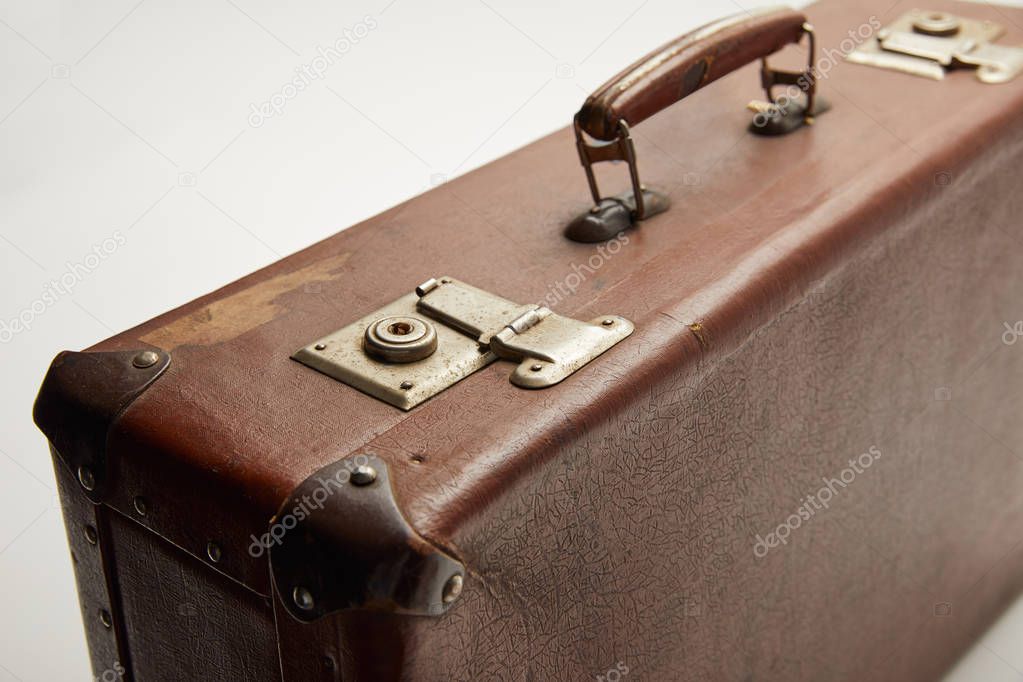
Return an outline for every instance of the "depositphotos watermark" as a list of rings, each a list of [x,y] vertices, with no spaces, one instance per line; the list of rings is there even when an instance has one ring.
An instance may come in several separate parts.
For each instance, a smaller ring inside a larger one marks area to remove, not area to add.
[[[620,661],[603,674],[596,676],[596,682],[620,682],[624,676],[629,675],[629,668],[624,662]]]
[[[19,312],[15,317],[8,320],[0,320],[0,343],[7,344],[18,334],[31,329],[36,319],[59,301],[61,297],[71,295],[75,286],[93,272],[111,255],[127,242],[127,238],[119,231],[115,231],[112,235],[93,247],[91,251],[78,262],[66,262],[65,271],[60,277],[45,284],[42,294]]]
[[[1023,338],[1023,321],[1017,321],[1014,325],[1007,322],[1003,323],[1004,328],[1005,330],[1002,335],[1002,341],[1004,345],[1011,346],[1015,344],[1020,338]]]
[[[360,454],[346,461],[341,469],[332,477],[315,479],[318,485],[312,492],[304,495],[299,503],[294,506],[291,511],[278,517],[267,532],[261,536],[249,535],[252,540],[248,552],[253,558],[259,558],[275,545],[280,544],[288,531],[296,527],[298,523],[310,517],[313,512],[321,510],[328,499],[336,492],[348,485],[352,474],[356,469],[369,464],[369,457],[365,454]]]
[[[119,661],[115,661],[112,666],[99,674],[93,677],[94,682],[115,682],[122,679],[127,670],[124,667]]]
[[[824,485],[814,493],[802,499],[800,507],[773,531],[762,537],[758,534],[753,549],[755,557],[762,560],[771,549],[781,544],[786,545],[791,533],[813,517],[817,511],[829,508],[831,502],[840,491],[855,481],[857,477],[872,466],[883,455],[877,446],[871,446],[867,451],[848,461],[849,467],[842,470],[836,478],[822,478]]]
[[[542,300],[542,304],[550,308],[554,308],[565,298],[574,294],[579,287],[591,276],[599,270],[612,258],[620,252],[622,248],[630,243],[629,237],[623,232],[619,232],[614,238],[596,247],[597,253],[592,254],[584,264],[574,263],[571,267],[572,271],[563,279],[548,287],[547,291]]]
[[[248,124],[254,128],[260,128],[269,118],[282,115],[287,104],[316,81],[322,79],[328,70],[339,61],[373,30],[379,25],[373,15],[366,15],[361,22],[343,30],[343,35],[326,47],[316,46],[317,55],[308,63],[295,68],[296,76],[284,85],[267,100],[259,104],[251,103]]]

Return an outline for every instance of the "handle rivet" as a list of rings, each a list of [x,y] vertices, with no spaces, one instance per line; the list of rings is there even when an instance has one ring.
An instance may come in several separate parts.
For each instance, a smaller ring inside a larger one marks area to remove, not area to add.
[[[543,368],[542,364],[536,363],[538,364],[533,364],[530,368],[530,370],[534,372],[538,372],[542,370]]]
[[[135,511],[141,516],[146,516],[148,509],[148,504],[145,498],[137,495],[134,499],[133,503]]]
[[[611,326],[615,323],[613,319],[606,319],[602,321],[602,325],[605,326]]]
[[[84,530],[84,534],[87,541],[90,545],[98,545],[98,534],[96,528],[90,525],[86,525]]]
[[[313,347],[317,350],[321,351],[326,349],[326,344],[322,343],[318,343]]]
[[[400,387],[401,389],[406,390],[410,390],[415,385],[411,382],[406,380],[406,381],[401,382]]]
[[[132,360],[132,365],[136,368],[142,369],[150,367],[154,365],[159,361],[160,357],[156,352],[149,350],[138,353]]]
[[[360,465],[352,471],[350,478],[352,484],[360,487],[372,484],[377,479],[377,472],[372,466],[366,465]]]

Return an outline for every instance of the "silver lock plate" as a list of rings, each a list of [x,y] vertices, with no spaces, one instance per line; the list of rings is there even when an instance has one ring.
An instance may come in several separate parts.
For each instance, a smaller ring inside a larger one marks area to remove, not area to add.
[[[947,13],[916,9],[905,14],[878,32],[877,39],[865,42],[847,55],[848,61],[907,73],[936,80],[944,79],[948,68],[967,67],[975,68],[977,78],[986,83],[1002,83],[1011,80],[1023,70],[1023,49],[992,44],[1005,33],[1005,28],[996,22],[976,20]]]
[[[373,313],[298,350],[293,359],[406,411],[500,358],[519,363],[509,378],[513,384],[525,388],[545,388],[561,381],[632,333],[634,325],[623,317],[610,315],[586,323],[560,316],[541,306],[518,304],[447,277],[428,280],[416,290]],[[408,347],[416,346],[430,329],[436,333],[436,349],[423,358],[421,349],[413,353],[405,351],[402,337],[409,337]]]

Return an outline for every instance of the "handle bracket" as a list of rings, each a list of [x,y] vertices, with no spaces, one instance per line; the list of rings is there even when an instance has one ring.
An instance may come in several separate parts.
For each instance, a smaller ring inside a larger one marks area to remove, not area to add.
[[[569,223],[564,234],[571,240],[581,242],[603,242],[639,222],[668,209],[670,201],[666,194],[650,188],[641,183],[630,126],[642,121],[728,73],[754,61],[761,60],[761,84],[769,101],[751,103],[748,107],[756,113],[750,131],[762,135],[782,135],[809,124],[829,106],[818,96],[815,70],[816,40],[813,29],[802,14],[787,8],[773,8],[739,15],[713,23],[664,45],[618,74],[589,97],[573,120],[576,144],[594,205]],[[610,197],[601,196],[592,165],[606,161],[625,161],[629,170],[632,191]],[[804,35],[809,37],[807,69],[795,72],[772,69],[766,58],[787,45],[799,43]],[[786,84],[791,90],[777,99],[773,89]]]
[[[628,124],[623,120],[618,121],[619,134],[613,141],[590,143],[585,137],[577,115],[574,120],[574,128],[579,156],[585,172],[594,205],[589,212],[572,221],[566,230],[566,236],[575,241],[584,242],[603,242],[631,226],[634,221],[640,221],[667,210],[671,202],[664,193],[650,189],[641,183],[637,166],[635,149]],[[602,198],[593,169],[593,164],[605,161],[623,161],[628,165],[632,191],[611,198]]]
[[[805,70],[796,72],[779,70],[771,68],[766,57],[761,60],[761,83],[766,95],[766,101],[753,100],[746,107],[755,114],[749,129],[752,133],[763,136],[775,136],[787,134],[805,125],[813,125],[816,117],[830,109],[830,103],[817,95],[817,79],[815,70],[816,56],[816,36],[812,24],[804,23],[802,27],[803,32],[808,38],[808,62]],[[800,103],[788,94],[775,98],[774,88],[780,85],[795,87],[805,96],[805,103]]]

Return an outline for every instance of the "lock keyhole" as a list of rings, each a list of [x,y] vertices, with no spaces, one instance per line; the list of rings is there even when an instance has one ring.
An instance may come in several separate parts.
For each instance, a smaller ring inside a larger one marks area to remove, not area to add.
[[[370,357],[386,362],[398,363],[415,362],[431,355],[437,348],[437,334],[433,325],[427,321],[417,317],[402,316],[381,318],[368,326],[364,334],[363,348]]]

